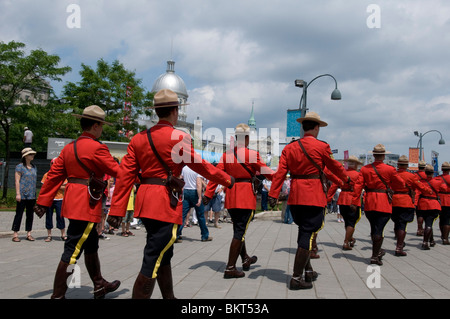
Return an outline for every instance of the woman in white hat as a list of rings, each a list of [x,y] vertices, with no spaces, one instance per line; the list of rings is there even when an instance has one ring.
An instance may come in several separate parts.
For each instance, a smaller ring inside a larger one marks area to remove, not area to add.
[[[26,210],[26,220],[25,229],[27,232],[26,240],[31,241],[35,240],[31,235],[33,220],[33,210],[36,200],[36,189],[37,171],[36,167],[32,162],[36,153],[32,148],[27,147],[22,150],[22,162],[15,167],[15,178],[16,200],[17,203],[16,208],[16,212],[11,230],[14,232],[12,240],[14,242],[20,242],[18,235],[24,211]]]

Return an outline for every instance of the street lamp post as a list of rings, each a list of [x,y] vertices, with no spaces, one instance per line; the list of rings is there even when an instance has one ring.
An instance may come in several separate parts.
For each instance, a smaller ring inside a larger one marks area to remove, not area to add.
[[[419,137],[418,145],[419,149],[419,159],[422,160],[423,160],[423,154],[422,149],[423,151],[422,139],[425,134],[432,132],[436,132],[440,134],[439,146],[445,144],[445,140],[444,140],[440,131],[436,130],[431,130],[424,133],[419,133],[418,131],[414,131],[414,135]]]
[[[303,88],[303,92],[300,100],[299,107],[299,108],[301,112],[301,118],[305,117],[307,110],[307,89],[311,83],[315,81],[316,79],[327,76],[333,78],[333,79],[335,83],[335,88],[332,93],[331,96],[331,100],[341,100],[341,94],[337,87],[337,82],[335,78],[330,74],[323,74],[318,76],[313,79],[308,83],[306,81],[302,80],[299,79],[295,80],[295,86],[298,87]],[[301,128],[300,137],[303,137],[304,133],[303,128]]]

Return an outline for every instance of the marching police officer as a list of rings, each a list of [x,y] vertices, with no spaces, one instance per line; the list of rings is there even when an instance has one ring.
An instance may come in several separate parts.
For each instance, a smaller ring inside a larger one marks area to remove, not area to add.
[[[326,191],[323,187],[326,182],[322,177],[326,167],[339,178],[347,183],[351,180],[346,174],[342,164],[333,159],[330,147],[327,143],[317,139],[321,127],[328,126],[326,122],[322,121],[316,112],[308,112],[304,117],[296,120],[302,124],[304,132],[304,137],[287,145],[282,152],[277,171],[273,177],[272,184],[269,194],[269,202],[273,207],[277,200],[287,173],[290,173],[291,181],[291,188],[288,201],[293,218],[299,229],[297,243],[298,243],[293,270],[293,275],[290,281],[289,288],[293,290],[312,288],[312,281],[316,279],[317,273],[313,271],[310,262],[310,257],[313,239],[323,225],[324,219],[324,209],[327,203]],[[302,277],[305,270],[305,278]]]
[[[399,157],[397,164],[397,171],[399,175],[405,182],[405,187],[393,187],[394,192],[392,204],[392,213],[391,218],[394,223],[394,231],[397,239],[397,243],[395,252],[395,256],[406,256],[407,254],[403,250],[406,233],[407,223],[413,222],[415,210],[415,193],[418,192],[425,194],[433,195],[431,189],[425,184],[421,183],[418,175],[407,171],[409,164],[408,158],[404,155]]]
[[[427,164],[425,168],[425,173],[427,177],[424,182],[426,184],[430,187],[432,191],[432,195],[420,192],[417,208],[417,216],[423,218],[425,226],[424,228],[423,237],[422,250],[428,250],[436,245],[433,237],[433,229],[432,229],[435,219],[439,216],[441,209],[441,205],[440,200],[439,193],[448,191],[443,181],[440,177],[434,177],[434,169],[432,165]]]
[[[256,174],[263,174],[267,179],[272,179],[273,171],[261,160],[259,152],[248,148],[250,139],[250,129],[248,125],[242,123],[237,125],[235,129],[236,145],[231,145],[231,149],[223,154],[217,166],[220,169],[235,177],[235,185],[230,189],[226,191],[225,202],[225,207],[230,215],[233,223],[233,237],[230,245],[227,265],[224,274],[224,278],[240,278],[245,276],[245,273],[237,269],[235,264],[240,255],[243,263],[243,270],[249,270],[251,264],[254,264],[257,260],[256,256],[251,257],[247,254],[245,234],[256,208],[257,179]],[[217,186],[217,182],[209,181],[204,196],[204,204],[207,205],[213,196]]]
[[[174,299],[171,264],[171,259],[173,255],[173,245],[177,237],[177,228],[182,222],[182,190],[183,182],[178,178],[185,164],[204,177],[217,182],[227,187],[233,187],[234,178],[205,161],[194,150],[191,144],[191,139],[190,135],[174,128],[178,120],[178,108],[180,104],[176,93],[168,89],[162,89],[154,95],[154,106],[159,122],[152,128],[135,135],[130,142],[126,154],[122,160],[118,174],[108,219],[108,223],[113,226],[120,225],[122,217],[125,215],[130,192],[139,174],[141,174],[141,184],[136,195],[134,216],[141,219],[147,231],[147,236],[142,265],[134,284],[132,298],[141,299],[150,299],[156,281],[157,281],[164,299]]]
[[[349,184],[344,184],[341,188],[341,192],[339,195],[338,202],[340,213],[343,217],[345,224],[345,234],[344,243],[342,249],[345,250],[352,250],[356,241],[353,237],[356,225],[360,219],[361,215],[360,204],[357,205],[357,210],[354,212],[350,207],[352,201],[353,189],[353,185],[360,173],[357,170],[358,166],[363,164],[353,155],[344,160],[347,164],[346,174],[350,177],[351,181]],[[336,191],[339,186],[337,183],[333,183],[328,192],[328,202],[330,202]]]
[[[391,193],[392,187],[404,188],[404,183],[396,171],[394,167],[388,165],[383,162],[387,153],[384,145],[379,144],[374,147],[372,153],[375,160],[372,164],[369,164],[361,168],[360,174],[354,186],[354,190],[352,202],[352,209],[355,210],[360,200],[362,190],[365,189],[364,208],[365,214],[371,226],[372,248],[372,256],[369,263],[373,264],[382,265],[382,256],[386,253],[381,249],[383,241],[383,231],[392,214]]]
[[[94,195],[91,188],[88,184],[92,175],[101,180],[105,173],[112,176],[116,176],[119,166],[110,153],[108,147],[98,141],[103,129],[103,124],[110,124],[105,121],[105,113],[99,106],[94,105],[84,108],[82,115],[73,114],[80,119],[80,124],[83,132],[77,140],[65,146],[57,159],[53,163],[40,192],[35,210],[38,215],[52,205],[53,199],[60,187],[67,178],[68,182],[66,186],[62,210],[62,216],[69,219],[69,225],[67,231],[67,239],[64,244],[64,251],[55,274],[53,293],[51,298],[65,298],[67,287],[66,281],[69,275],[67,271],[69,265],[75,264],[83,251],[87,270],[94,284],[94,299],[103,298],[108,293],[116,290],[121,283],[117,280],[110,283],[103,279],[100,269],[100,263],[98,255],[98,243],[99,239],[96,226],[101,221],[102,211],[101,194]]]
[[[440,219],[439,223],[441,231],[441,237],[444,245],[450,245],[448,238],[450,230],[450,174],[449,176],[450,168],[450,164],[447,162],[443,162],[441,168],[444,173],[440,176],[444,182],[446,189],[445,191],[441,191],[439,194],[441,201],[441,208]]]

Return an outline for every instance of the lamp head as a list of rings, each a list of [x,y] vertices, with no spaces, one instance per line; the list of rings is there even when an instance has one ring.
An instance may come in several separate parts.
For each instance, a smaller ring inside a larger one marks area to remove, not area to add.
[[[296,79],[295,82],[294,81],[296,87],[302,87],[306,85],[306,82],[304,80]]]
[[[331,99],[334,100],[341,100],[341,93],[337,88],[332,92],[331,97]]]
[[[445,141],[442,137],[439,141],[439,145],[444,145],[445,143]]]
[[[415,136],[419,136],[419,132],[418,131],[414,131],[414,134]]]

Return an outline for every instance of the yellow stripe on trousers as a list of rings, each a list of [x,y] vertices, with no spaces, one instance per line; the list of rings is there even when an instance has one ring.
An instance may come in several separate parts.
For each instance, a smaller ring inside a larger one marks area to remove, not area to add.
[[[88,222],[88,224],[82,236],[78,242],[72,255],[70,259],[69,265],[70,264],[75,264],[78,256],[81,250],[81,248],[84,243],[88,237],[91,231],[94,224],[93,222]]]
[[[174,243],[177,237],[177,231],[178,225],[176,224],[173,225],[172,233],[172,237],[168,244],[165,247],[161,252],[157,260],[154,270],[152,274],[152,278],[156,278],[157,276],[157,272],[160,266],[162,258],[163,258],[164,254]]]
[[[323,221],[321,227],[315,232],[313,232],[310,238],[309,245],[309,249],[311,252],[312,248],[312,243],[315,235],[319,233],[318,232],[322,229],[323,229],[325,221],[325,218],[326,212],[324,208],[323,213],[324,216]]]
[[[245,236],[250,223],[253,218],[254,214],[254,210],[252,210],[252,212],[246,225],[246,227],[241,241],[244,242],[245,240]]]

